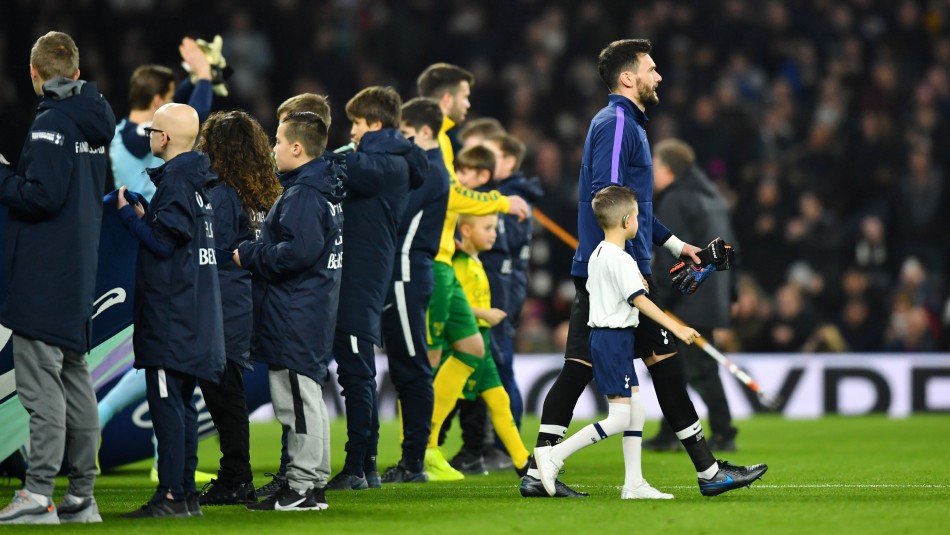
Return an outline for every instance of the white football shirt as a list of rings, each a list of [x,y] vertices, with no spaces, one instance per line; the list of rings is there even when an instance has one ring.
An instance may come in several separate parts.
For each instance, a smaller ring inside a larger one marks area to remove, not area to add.
[[[591,255],[588,266],[588,278],[586,287],[590,295],[590,311],[588,325],[593,328],[615,328],[636,327],[639,322],[639,311],[627,301],[642,293],[646,293],[636,261],[624,250],[609,242],[603,240],[595,249]]]

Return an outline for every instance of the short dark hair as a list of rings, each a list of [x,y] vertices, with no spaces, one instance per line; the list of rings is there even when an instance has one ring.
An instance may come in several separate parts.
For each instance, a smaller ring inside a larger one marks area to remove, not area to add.
[[[168,92],[175,79],[173,71],[167,67],[159,65],[144,65],[135,69],[130,79],[129,96],[129,105],[132,110],[143,110],[149,108],[155,95],[163,95]]]
[[[483,117],[470,120],[460,127],[458,134],[458,139],[463,142],[470,136],[480,136],[487,138],[503,135],[507,132],[498,119],[487,117]]]
[[[285,136],[288,143],[299,142],[308,156],[316,158],[322,155],[326,148],[328,133],[327,125],[318,114],[311,112],[294,112],[287,115],[281,124],[285,125]]]
[[[400,123],[401,109],[401,98],[393,87],[372,86],[359,91],[346,105],[346,114],[350,120],[361,118],[367,121],[367,123],[380,122],[383,128],[398,128]]]
[[[493,178],[495,167],[495,157],[493,152],[486,147],[479,145],[475,145],[463,149],[455,158],[455,164],[457,169],[464,169],[487,170],[490,174],[490,178]]]
[[[427,126],[432,130],[433,136],[437,136],[440,132],[443,120],[443,113],[438,103],[435,99],[424,97],[416,97],[406,102],[401,109],[401,121],[404,123],[417,130],[421,129],[423,126]]]
[[[692,166],[695,162],[695,151],[685,142],[675,138],[671,138],[659,142],[654,147],[653,152],[654,156],[660,158],[670,169],[675,177],[682,177]]]
[[[436,63],[426,68],[417,80],[417,87],[420,96],[434,98],[438,101],[447,91],[454,95],[462,81],[468,82],[470,86],[474,85],[474,73],[450,63]]]
[[[312,93],[303,93],[291,97],[284,101],[277,109],[277,118],[279,119],[282,115],[297,112],[310,112],[315,113],[323,119],[328,128],[331,124],[331,111],[327,95],[323,96]]]
[[[77,46],[70,36],[62,32],[50,31],[38,39],[31,48],[30,63],[37,71],[43,80],[47,81],[57,77],[64,77],[71,78],[76,75],[79,67],[79,54]]]
[[[512,156],[516,159],[515,170],[519,170],[526,152],[526,148],[523,142],[513,135],[504,132],[504,134],[488,137],[487,141],[497,142],[502,153],[508,156]]]
[[[593,211],[601,228],[605,230],[618,226],[621,222],[622,217],[628,213],[632,207],[637,207],[637,198],[635,192],[627,187],[619,186],[609,186],[598,191],[591,203]]]
[[[650,39],[625,39],[614,41],[601,51],[598,57],[598,71],[602,79],[612,93],[617,88],[619,75],[623,72],[629,70],[636,70],[640,55],[649,54],[653,48]]]

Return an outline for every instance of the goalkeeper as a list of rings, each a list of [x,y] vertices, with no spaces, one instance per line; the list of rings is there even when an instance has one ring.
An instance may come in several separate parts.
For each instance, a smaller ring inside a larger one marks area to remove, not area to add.
[[[117,126],[108,151],[115,187],[126,186],[129,190],[140,193],[150,202],[156,188],[144,171],[148,168],[158,167],[164,163],[151,154],[148,135],[143,128],[150,126],[157,108],[171,102],[186,103],[197,111],[201,123],[211,113],[213,94],[226,96],[227,92],[223,77],[225,61],[220,53],[221,45],[220,36],[209,44],[200,39],[196,40],[185,37],[179,46],[183,66],[191,75],[176,86],[173,70],[161,65],[142,65],[134,71],[129,82],[129,114]]]
[[[654,212],[657,218],[677,229],[679,236],[688,243],[703,243],[718,236],[726,243],[735,245],[735,234],[730,224],[727,204],[714,185],[694,163],[695,155],[691,147],[678,139],[667,139],[656,144],[653,151],[655,197]],[[695,328],[708,340],[722,343],[729,327],[730,304],[736,294],[734,272],[718,268],[714,276],[707,277],[696,292],[686,297],[663,279],[657,280],[655,291],[671,313]],[[695,345],[681,345],[678,350],[684,359],[685,379],[700,396],[708,408],[708,416],[712,433],[708,441],[711,449],[716,453],[736,451],[736,431],[718,371],[718,364]],[[644,449],[658,451],[680,451],[681,445],[673,430],[664,419],[657,435],[643,444]],[[654,272],[664,279],[666,272],[677,260],[665,249],[657,248],[654,258]],[[684,265],[688,277],[695,277],[695,271]]]

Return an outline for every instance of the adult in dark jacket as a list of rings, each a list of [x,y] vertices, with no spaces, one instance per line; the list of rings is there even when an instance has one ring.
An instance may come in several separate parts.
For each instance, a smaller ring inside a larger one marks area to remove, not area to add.
[[[147,398],[158,447],[158,487],[150,502],[125,517],[194,516],[199,510],[194,474],[197,463],[197,411],[193,396],[197,379],[219,382],[224,374],[225,358],[221,304],[214,246],[213,221],[210,186],[217,178],[211,170],[208,156],[191,151],[198,133],[198,116],[194,109],[184,104],[167,104],[157,111],[149,131],[152,152],[167,163],[148,172],[157,190],[144,214],[140,205],[129,205],[125,198],[126,187],[120,188],[117,202],[123,222],[140,242],[136,270],[133,347],[135,352],[134,367],[145,370]]]
[[[657,89],[662,79],[651,56],[652,43],[645,39],[625,39],[612,42],[598,55],[598,71],[610,91],[608,105],[594,116],[585,143],[578,184],[578,244],[572,267],[576,293],[572,306],[564,367],[545,398],[537,444],[540,449],[557,443],[565,434],[578,398],[592,378],[589,344],[589,295],[586,286],[588,260],[603,236],[591,207],[591,200],[599,190],[611,185],[628,187],[637,193],[639,230],[635,239],[627,241],[626,251],[636,262],[650,289],[654,287],[651,265],[653,245],[662,245],[674,255],[699,263],[698,253],[701,249],[678,238],[653,213],[653,163],[644,128],[647,107],[660,103]],[[767,470],[767,465],[738,466],[716,460],[708,446],[700,421],[686,389],[682,361],[677,358],[675,341],[661,326],[648,318],[642,318],[636,329],[635,358],[641,358],[650,373],[658,402],[665,419],[671,421],[695,469],[702,495],[716,495],[750,484]],[[522,481],[522,495],[528,497],[540,494],[533,467]],[[558,495],[569,494],[562,485]]]
[[[434,400],[431,366],[428,357],[426,312],[434,283],[432,267],[439,245],[449,194],[449,177],[437,139],[443,116],[436,100],[419,97],[402,105],[401,132],[425,152],[428,163],[428,174],[422,186],[412,191],[397,232],[398,241],[390,289],[382,313],[382,327],[390,374],[399,398],[403,427],[402,456],[399,462],[382,473],[382,483],[423,482],[428,480],[423,464],[430,429]]]
[[[253,321],[252,274],[230,261],[231,253],[243,241],[254,240],[266,213],[282,192],[274,170],[274,160],[267,136],[258,122],[243,111],[213,113],[203,125],[197,151],[207,154],[218,180],[211,193],[214,210],[214,228],[227,363],[221,383],[199,380],[200,387],[220,438],[221,460],[217,476],[198,498],[202,505],[223,505],[256,503],[249,453],[249,417],[244,384],[244,371],[250,368],[250,355]]]
[[[70,36],[59,32],[49,32],[36,42],[30,56],[30,74],[36,94],[42,98],[15,171],[0,164],[0,204],[8,210],[5,259],[5,299],[0,322],[13,332],[13,351],[18,397],[30,415],[30,463],[26,473],[25,487],[0,514],[0,523],[60,523],[51,499],[69,434],[70,479],[66,507],[60,507],[63,522],[82,517],[89,521],[101,521],[93,495],[97,470],[95,464],[99,428],[95,395],[84,354],[89,351],[106,162],[105,149],[115,124],[113,112],[94,84],[79,80],[78,49]]]
[[[730,223],[727,203],[715,186],[695,163],[695,154],[689,145],[677,139],[668,139],[658,143],[653,149],[655,190],[654,211],[657,217],[677,230],[679,236],[688,243],[707,243],[717,237],[736,248],[736,235]],[[731,304],[737,296],[735,275],[733,270],[718,272],[711,277],[692,295],[684,296],[672,288],[667,270],[678,261],[666,249],[657,249],[653,262],[654,272],[659,274],[655,291],[671,313],[698,330],[707,340],[714,341],[718,330],[729,328]],[[699,347],[684,344],[678,347],[684,359],[685,378],[706,404],[712,432],[710,447],[715,452],[734,451],[737,430],[732,424],[731,415],[719,374],[718,364]],[[642,446],[647,449],[678,451],[681,447],[674,431],[664,419],[658,434]]]
[[[294,112],[288,114],[278,127],[274,152],[283,192],[268,214],[259,240],[242,242],[234,254],[234,261],[254,273],[256,341],[254,359],[267,364],[270,390],[276,416],[288,431],[286,483],[269,498],[247,507],[251,509],[290,511],[327,509],[325,489],[330,473],[330,440],[329,421],[323,395],[336,323],[343,259],[342,175],[334,163],[319,156],[326,148],[327,124],[313,112]]]
[[[374,346],[381,345],[381,312],[391,279],[396,250],[398,227],[406,206],[410,190],[420,187],[425,179],[428,165],[424,152],[410,142],[398,131],[401,100],[393,88],[370,87],[361,91],[347,103],[346,111],[353,124],[350,135],[357,144],[357,151],[346,155],[346,177],[344,184],[348,194],[343,204],[347,219],[344,227],[343,244],[346,263],[344,268],[333,353],[338,365],[338,379],[345,397],[348,436],[344,468],[328,485],[329,490],[362,489],[368,486],[364,473],[368,473],[374,487],[380,484],[375,462],[379,427],[377,402],[375,356]]]

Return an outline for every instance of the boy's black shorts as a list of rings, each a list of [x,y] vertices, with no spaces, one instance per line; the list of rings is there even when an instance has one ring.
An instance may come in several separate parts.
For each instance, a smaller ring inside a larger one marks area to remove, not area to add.
[[[589,299],[585,278],[574,277],[574,282],[576,293],[572,303],[569,324],[568,337],[566,345],[565,357],[591,363],[589,347],[590,328],[588,324],[590,308]],[[675,336],[664,328],[641,313],[639,317],[639,324],[635,329],[635,357],[640,359],[654,355],[663,355],[676,352]],[[651,276],[645,276],[650,288],[656,288]],[[662,309],[662,305],[649,292],[648,297]]]

